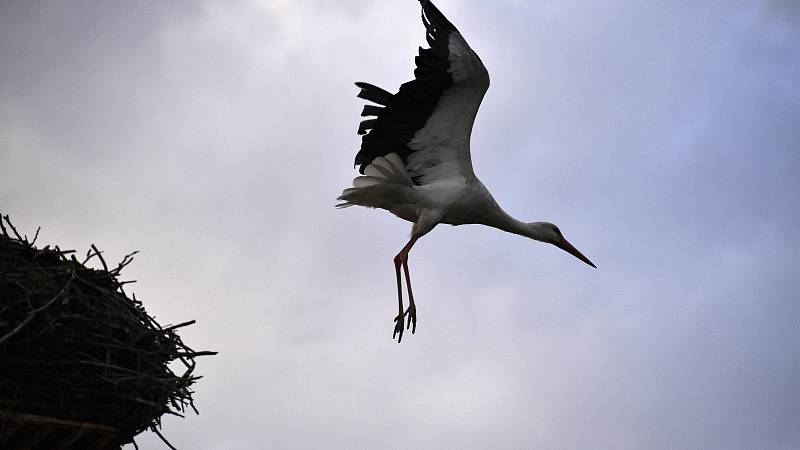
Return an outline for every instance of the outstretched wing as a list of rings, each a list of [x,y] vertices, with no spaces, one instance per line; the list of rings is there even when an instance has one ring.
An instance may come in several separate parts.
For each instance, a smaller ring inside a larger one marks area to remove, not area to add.
[[[415,79],[403,84],[395,95],[376,86],[361,82],[355,83],[361,90],[357,96],[380,105],[365,105],[361,115],[374,117],[361,122],[358,132],[363,135],[361,148],[354,160],[361,174],[375,158],[395,153],[401,157],[415,184],[419,185],[445,179],[474,177],[469,148],[471,129],[482,99],[489,86],[489,75],[479,57],[470,47],[452,23],[428,0],[420,0],[429,49],[420,48],[416,59]]]

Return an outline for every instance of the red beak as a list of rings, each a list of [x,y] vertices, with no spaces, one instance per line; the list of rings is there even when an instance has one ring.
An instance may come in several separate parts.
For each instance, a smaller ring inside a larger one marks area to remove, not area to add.
[[[571,244],[565,239],[561,242],[553,244],[571,254],[592,267],[595,268],[597,267],[587,258]]]

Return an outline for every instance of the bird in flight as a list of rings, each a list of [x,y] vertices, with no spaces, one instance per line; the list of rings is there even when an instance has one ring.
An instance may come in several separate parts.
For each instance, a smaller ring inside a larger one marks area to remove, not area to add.
[[[522,222],[512,217],[501,208],[473,171],[470,153],[470,134],[481,102],[490,84],[488,72],[479,58],[452,23],[428,0],[420,0],[429,49],[419,48],[413,80],[403,84],[395,95],[369,83],[357,82],[359,97],[375,104],[366,104],[360,116],[369,118],[360,123],[358,134],[363,135],[361,147],[355,158],[361,175],[354,179],[352,188],[346,188],[338,198],[340,208],[356,205],[387,210],[399,217],[413,223],[410,239],[394,258],[398,301],[398,314],[394,319],[393,337],[401,341],[404,329],[415,332],[417,318],[408,265],[408,256],[413,244],[440,223],[455,225],[481,224],[557,246],[591,266],[597,267],[564,238],[558,227],[548,222]],[[404,309],[402,279],[404,275],[409,307]]]

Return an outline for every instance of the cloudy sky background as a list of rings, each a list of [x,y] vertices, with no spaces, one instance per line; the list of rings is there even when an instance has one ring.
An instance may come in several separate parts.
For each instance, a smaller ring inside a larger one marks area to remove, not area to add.
[[[404,243],[411,226],[383,211],[333,209],[336,195],[351,182],[361,104],[352,81],[365,80],[392,90],[411,76],[416,46],[424,42],[415,1],[355,2],[269,0],[218,2],[0,2],[0,210],[30,235],[42,225],[41,242],[84,250],[94,242],[114,261],[133,250],[142,251],[124,275],[139,282],[132,289],[162,324],[198,319],[182,336],[194,348],[221,352],[200,361],[196,400],[201,415],[164,421],[164,434],[181,449],[318,448],[791,449],[800,447],[800,236],[800,8],[795,1],[686,0],[665,2],[556,0],[438,1],[489,68],[493,82],[479,115],[472,142],[475,170],[506,210],[524,220],[551,220],[600,268],[596,271],[557,249],[486,228],[440,226],[416,245],[410,261],[418,301],[419,327],[399,345],[390,338],[396,305],[392,257]],[[137,440],[143,449],[162,448],[149,432]]]

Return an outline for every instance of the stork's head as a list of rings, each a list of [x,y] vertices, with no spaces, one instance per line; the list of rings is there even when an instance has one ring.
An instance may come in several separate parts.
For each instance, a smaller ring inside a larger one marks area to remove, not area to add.
[[[557,226],[548,222],[535,222],[527,224],[529,228],[530,232],[528,236],[534,239],[544,242],[552,244],[561,249],[571,254],[592,267],[596,268],[596,266],[570,243],[565,238]]]

